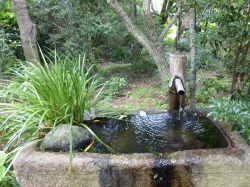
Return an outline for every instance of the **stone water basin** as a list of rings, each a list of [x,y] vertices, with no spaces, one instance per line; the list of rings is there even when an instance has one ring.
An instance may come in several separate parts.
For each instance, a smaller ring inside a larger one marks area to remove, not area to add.
[[[196,111],[186,110],[182,112],[170,112],[172,113],[165,112],[161,113],[146,111],[139,111],[139,114],[132,114],[124,115],[122,119],[105,119],[96,120],[88,125],[100,138],[104,142],[112,147],[116,152],[129,154],[130,153],[167,153],[175,151],[200,149],[219,148],[225,148],[229,147],[229,143],[223,131],[220,130],[210,119],[206,118],[204,113]],[[103,153],[108,153],[108,150],[100,143],[96,142],[92,148],[94,152]]]
[[[108,154],[104,147],[96,142],[92,150],[99,153],[74,153],[72,166],[73,168],[71,176],[68,176],[68,172],[69,157],[68,153],[58,152],[41,152],[38,145],[33,145],[23,150],[18,156],[14,163],[14,168],[17,179],[22,186],[29,187],[59,186],[72,187],[171,187],[179,186],[182,187],[196,186],[201,187],[234,186],[247,187],[250,183],[250,154],[249,147],[241,137],[235,132],[231,132],[229,125],[215,122],[211,125],[211,120],[204,118],[203,112],[197,111],[192,113],[186,112],[173,117],[164,111],[153,110],[139,115],[140,111],[128,112],[129,120],[124,120],[118,128],[113,120],[104,121],[89,125],[103,140],[120,154]],[[131,127],[131,123],[136,125]]]

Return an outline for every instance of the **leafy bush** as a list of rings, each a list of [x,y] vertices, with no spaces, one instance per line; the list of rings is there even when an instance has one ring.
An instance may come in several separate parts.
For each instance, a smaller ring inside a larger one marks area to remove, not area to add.
[[[21,72],[14,71],[18,78],[9,84],[15,85],[19,85],[18,87],[14,86],[14,88],[4,87],[2,94],[11,99],[12,103],[5,103],[2,105],[11,107],[5,109],[6,112],[15,110],[19,114],[25,113],[31,115],[36,119],[35,117],[42,119],[40,123],[45,122],[55,126],[58,123],[70,123],[72,120],[80,123],[83,117],[83,113],[85,109],[90,109],[94,104],[97,98],[91,99],[96,91],[100,86],[96,77],[90,75],[91,68],[89,69],[84,66],[84,61],[78,60],[70,56],[61,57],[55,56],[54,63],[48,64],[45,60],[45,66],[39,65],[37,66],[30,64],[29,68],[22,64],[23,71]],[[16,81],[20,81],[17,84]]]
[[[212,117],[216,120],[225,121],[231,124],[232,126],[232,130],[236,130],[240,132],[250,145],[250,103],[248,102],[239,101],[231,100],[230,96],[228,98],[224,98],[219,100],[212,99],[212,104],[208,107],[213,111],[207,115]]]
[[[126,79],[124,78],[116,77],[112,77],[110,80],[106,81],[106,89],[104,93],[105,95],[112,96],[120,96],[122,93],[123,89],[127,88],[128,87],[128,83]]]
[[[41,1],[37,0],[33,0],[29,2],[30,7],[30,11],[35,22],[37,23],[39,31],[39,45],[51,48],[56,47],[60,53],[69,52],[69,51],[75,54],[80,54],[84,51],[87,55],[87,60],[94,62],[100,62],[102,57],[106,61],[124,61],[128,59],[131,61],[138,56],[138,52],[142,49],[141,45],[130,35],[124,25],[119,19],[117,15],[110,9],[105,1],[100,1],[94,0],[90,1],[74,0],[76,1],[69,0],[65,1],[53,0]]]
[[[157,71],[157,68],[155,64],[154,64],[152,59],[146,51],[144,48],[140,53],[140,58],[136,59],[133,63],[132,65],[132,69],[134,74],[138,74],[149,73],[151,76],[155,71],[156,69]]]
[[[188,52],[190,51],[190,43],[189,39],[185,38],[181,38],[178,45],[178,50]]]
[[[212,77],[208,78],[206,78],[197,81],[198,85],[196,93],[196,97],[198,104],[199,102],[202,107],[202,104],[206,104],[205,105],[209,103],[209,99],[213,96],[216,97],[227,94],[229,91],[229,84],[227,79],[226,78],[225,80],[223,75],[219,75],[217,76]]]
[[[210,70],[216,68],[214,67],[218,68],[218,57],[216,58],[214,54],[210,51],[212,50],[207,48],[209,47],[208,45],[206,48],[202,48],[202,47],[197,48],[196,64],[196,68],[199,69]],[[216,63],[216,67],[215,65]]]
[[[13,172],[14,171],[10,171],[7,176],[6,174],[5,176],[6,169],[5,165],[4,165],[7,159],[7,155],[4,151],[0,151],[0,187],[10,187],[17,186],[15,187],[19,186],[16,180],[15,181],[15,176]]]
[[[12,6],[11,1],[0,1],[0,72],[10,73],[8,71],[9,66],[10,67],[15,67],[17,64],[17,58],[21,58],[23,57],[21,47],[21,41],[15,15],[12,9]]]

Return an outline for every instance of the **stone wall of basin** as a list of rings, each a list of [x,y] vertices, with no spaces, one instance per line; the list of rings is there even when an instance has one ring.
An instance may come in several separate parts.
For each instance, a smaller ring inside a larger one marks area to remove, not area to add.
[[[220,124],[230,142],[230,147],[221,149],[206,149],[179,151],[171,153],[161,154],[122,154],[118,155],[110,154],[82,153],[78,152],[73,154],[72,172],[70,177],[68,174],[69,158],[69,153],[65,153],[41,152],[37,144],[32,145],[24,149],[15,160],[14,165],[14,170],[18,181],[22,187],[155,187],[165,186],[180,187],[187,187],[191,186],[200,187],[217,187],[221,186],[232,187],[248,187],[250,183],[250,148],[238,133],[230,131],[231,127],[226,124]]]

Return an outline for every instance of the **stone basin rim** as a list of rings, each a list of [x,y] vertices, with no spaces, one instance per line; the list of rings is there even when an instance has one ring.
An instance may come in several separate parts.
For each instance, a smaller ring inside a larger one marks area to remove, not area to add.
[[[68,177],[69,156],[69,152],[49,152],[41,151],[39,147],[39,143],[32,144],[24,148],[19,154],[14,161],[14,169],[17,179],[21,186],[30,187],[36,186],[37,187],[53,187],[58,186],[73,187],[82,187],[84,180],[84,187],[91,187],[117,186],[126,187],[155,187],[152,183],[154,175],[160,173],[170,170],[174,172],[176,181],[186,187],[188,182],[194,184],[187,187],[201,187],[228,186],[237,186],[241,181],[243,187],[249,185],[250,171],[250,149],[243,138],[236,132],[231,132],[231,126],[225,123],[217,122],[213,121],[225,138],[228,143],[228,147],[224,148],[186,150],[163,153],[145,153],[115,154],[80,152],[73,152],[72,171],[72,177]],[[232,179],[236,177],[242,177],[240,181]],[[128,180],[127,176],[133,176]]]
[[[85,155],[92,155],[96,154],[109,157],[111,155],[116,155],[117,157],[120,155],[124,156],[125,155],[147,155],[153,157],[157,156],[155,155],[162,156],[166,156],[170,155],[173,153],[181,154],[179,153],[186,154],[203,155],[212,154],[225,154],[229,155],[232,154],[239,153],[243,150],[239,150],[237,144],[232,139],[226,131],[225,128],[222,127],[222,123],[214,120],[210,117],[208,117],[217,128],[223,136],[228,144],[228,146],[223,148],[218,148],[198,149],[189,149],[185,150],[171,151],[164,153],[96,153],[84,152]],[[159,114],[168,113],[168,111],[167,110],[155,109],[142,109],[140,110],[134,110],[126,111],[121,114],[128,115],[139,115],[141,110],[142,111],[143,111],[150,115],[153,114]],[[207,115],[209,111],[208,109],[186,109],[184,111],[186,110],[190,110],[194,112],[199,112],[203,114]],[[52,153],[57,153],[64,154],[68,155],[70,153],[66,152],[59,152],[43,151],[41,152]],[[83,154],[83,152],[74,152],[73,154],[80,153],[78,154]],[[42,150],[39,149],[33,149],[38,152]],[[225,125],[229,126],[228,124]]]

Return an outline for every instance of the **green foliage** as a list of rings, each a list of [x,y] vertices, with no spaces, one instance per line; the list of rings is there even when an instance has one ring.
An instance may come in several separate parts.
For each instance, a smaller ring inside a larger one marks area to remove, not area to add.
[[[2,72],[9,73],[8,68],[17,66],[17,62],[16,58],[22,58],[21,45],[21,43],[19,35],[19,31],[18,29],[15,15],[12,9],[12,6],[11,1],[0,1],[0,71]]]
[[[104,92],[104,95],[113,96],[120,96],[122,95],[122,91],[126,88],[128,87],[128,83],[126,79],[124,78],[116,77],[112,77],[110,80],[106,81],[106,88]]]
[[[230,1],[210,1],[209,7],[207,1],[199,0],[197,4],[202,11],[207,7],[206,11],[202,12],[201,19],[201,28],[202,32],[197,33],[197,39],[204,47],[208,45],[212,48],[211,51],[216,58],[222,54],[223,58],[221,61],[225,63],[225,67],[231,72],[233,73],[235,77],[243,79],[246,82],[249,78],[250,75],[248,70],[250,66],[249,65],[250,56],[249,55],[250,29],[249,25],[250,17],[250,9],[248,1],[244,0],[238,1],[234,0]],[[233,84],[235,84],[235,79],[233,79]]]
[[[222,96],[220,95],[224,95],[229,92],[229,85],[228,80],[224,79],[224,77],[222,74],[221,76],[206,78],[201,79],[203,80],[198,80],[198,86],[196,92],[196,99],[198,103],[207,104],[209,103],[209,99],[212,97],[216,97],[215,98]]]
[[[132,73],[134,74],[138,74],[149,73],[151,76],[155,71],[156,69],[157,71],[157,68],[155,64],[154,64],[152,59],[145,50],[146,49],[143,49],[140,54],[140,58],[139,58],[133,62],[132,67],[132,71],[133,69]]]
[[[210,89],[208,88],[213,88],[216,92],[217,94],[224,91],[225,92],[229,91],[227,89],[227,88],[219,83],[218,80],[217,80],[214,78],[206,78],[208,79],[204,79],[203,83],[204,89],[204,91],[208,91]]]
[[[101,65],[101,64],[97,66],[98,71],[102,76],[107,77],[123,75],[125,76],[129,74],[131,71],[131,64],[129,63],[111,63],[107,65]]]
[[[15,181],[15,177],[13,171],[9,171],[7,175],[5,175],[6,170],[7,170],[4,164],[5,164],[5,163],[7,159],[7,155],[4,151],[0,151],[0,187],[8,187],[19,186],[16,180]]]
[[[6,169],[4,166],[5,161],[7,158],[7,156],[5,152],[1,151],[0,152],[0,181],[3,179]]]
[[[7,109],[7,111],[16,110],[21,113],[24,113],[23,108],[27,108],[26,114],[42,117],[42,122],[48,122],[51,124],[57,124],[58,122],[65,123],[70,123],[72,116],[74,121],[81,122],[83,113],[85,109],[88,109],[93,106],[96,99],[92,100],[90,99],[94,94],[98,86],[96,76],[90,76],[91,69],[85,69],[84,64],[84,60],[79,59],[69,56],[60,57],[56,55],[53,63],[49,64],[45,61],[45,66],[40,65],[36,66],[29,63],[30,67],[26,67],[22,65],[23,70],[22,73],[16,71],[15,73],[21,82],[20,86],[12,88],[5,87],[3,91],[12,101],[18,101],[18,103],[6,103],[6,106],[10,105],[11,108]],[[16,82],[11,82],[12,85],[16,85]],[[32,112],[36,110],[36,114]]]
[[[37,142],[38,136],[41,131],[48,126],[53,127],[62,124],[68,124],[71,126],[74,124],[81,124],[84,116],[84,111],[94,107],[102,89],[97,78],[90,73],[92,68],[85,67],[84,58],[75,58],[72,56],[59,56],[55,53],[53,59],[48,59],[47,57],[43,56],[44,65],[29,63],[29,67],[22,64],[20,70],[13,73],[18,77],[10,81],[10,86],[1,84],[0,98],[7,98],[6,103],[0,103],[1,108],[0,113],[2,115],[0,128],[2,132],[1,140],[8,140],[4,150],[8,151],[9,155],[13,154],[23,147],[31,142]]]
[[[181,38],[178,45],[178,50],[181,51],[189,52],[190,50],[190,43],[189,39],[185,38]]]
[[[33,18],[38,25],[39,33],[39,42],[40,46],[44,47],[45,46],[49,48],[57,48],[58,52],[61,53],[69,52],[75,54],[81,54],[86,53],[88,58],[94,58],[99,51],[93,44],[96,37],[98,42],[103,42],[102,37],[103,36],[99,37],[101,28],[106,27],[101,21],[101,16],[96,16],[95,13],[100,12],[101,6],[97,5],[96,9],[93,8],[95,3],[94,2],[90,3],[85,1],[77,0],[78,1],[69,0],[65,1],[53,0],[44,1],[36,0],[30,0],[29,4],[30,6],[29,10]]]
[[[19,183],[16,181],[15,175],[13,171],[9,171],[7,175],[5,176],[4,177],[1,181],[0,179],[0,187],[20,187]]]
[[[249,144],[250,144],[250,123],[249,125],[250,117],[250,103],[248,102],[231,100],[230,96],[229,98],[224,98],[216,100],[212,98],[211,103],[212,103],[209,107],[212,111],[207,115],[212,117],[216,120],[225,121],[231,124],[232,125],[232,129],[235,130],[239,131],[246,139]]]
[[[82,54],[83,50],[87,54],[86,56],[87,60],[94,62],[109,61],[122,61],[135,59],[142,47],[138,43],[128,32],[117,16],[107,5],[106,1],[86,1],[76,0],[78,1],[68,0],[64,1],[54,0],[43,1],[37,0],[30,0],[30,11],[39,29],[39,43],[41,47],[46,46],[49,48],[57,48],[60,53],[69,52],[76,54]]]
[[[1,17],[0,22],[1,29],[2,28],[6,28],[11,29],[12,26],[16,24],[15,15],[12,9],[12,6],[11,1],[5,0],[4,0],[0,2],[0,19]]]
[[[204,48],[198,48],[197,50],[197,54],[195,60],[196,64],[196,68],[199,70],[211,70],[219,67],[220,64],[218,62],[218,56],[216,59],[216,56],[212,53],[210,49],[208,49],[208,46]],[[217,63],[216,65],[215,67],[215,63]]]

